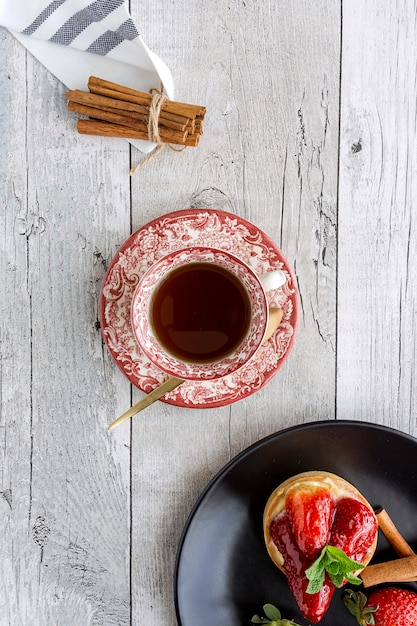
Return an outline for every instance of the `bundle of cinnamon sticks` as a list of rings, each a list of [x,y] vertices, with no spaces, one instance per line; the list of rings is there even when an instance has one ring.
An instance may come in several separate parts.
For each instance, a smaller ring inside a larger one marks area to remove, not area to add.
[[[132,89],[91,75],[88,82],[88,93],[81,90],[71,90],[66,93],[69,110],[88,117],[77,121],[77,129],[79,133],[84,134],[147,140],[184,146],[197,146],[203,130],[203,123],[206,107],[172,101],[164,98],[160,99],[157,111],[157,119],[151,119],[155,114],[152,94]],[[152,131],[150,121],[154,127]]]

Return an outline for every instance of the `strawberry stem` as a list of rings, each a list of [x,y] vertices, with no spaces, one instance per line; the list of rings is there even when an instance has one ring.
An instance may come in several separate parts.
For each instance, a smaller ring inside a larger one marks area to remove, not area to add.
[[[344,593],[343,600],[345,605],[353,616],[356,618],[360,626],[375,626],[375,621],[374,614],[377,610],[378,607],[367,606],[367,597],[361,592],[355,592],[349,589]]]
[[[266,617],[257,615],[254,615],[250,621],[254,624],[262,624],[272,626],[299,626],[298,624],[292,621],[285,619],[281,619],[281,613],[278,608],[271,604],[266,604],[262,606]]]

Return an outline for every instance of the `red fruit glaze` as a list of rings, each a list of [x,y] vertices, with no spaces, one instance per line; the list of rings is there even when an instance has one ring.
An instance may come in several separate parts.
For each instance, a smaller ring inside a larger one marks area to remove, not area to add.
[[[285,504],[285,508],[289,517],[291,527],[296,541],[302,553],[312,560],[316,559],[323,548],[328,543],[335,505],[334,500],[328,488],[313,485],[290,490],[286,497]]]
[[[342,550],[350,557],[361,563],[373,542],[378,529],[378,524],[375,514],[366,506],[361,502],[352,498],[347,497],[338,500],[331,531],[329,544]]]
[[[378,606],[377,612],[372,613],[375,621],[375,626],[417,626],[417,593],[408,590],[390,587],[383,589],[379,589],[370,594],[368,599],[367,606]]]
[[[308,581],[304,571],[311,565],[312,561],[305,556],[301,551],[293,535],[289,518],[285,511],[277,516],[273,521],[270,528],[271,538],[283,556],[284,560],[284,567],[289,587],[300,611],[306,619],[314,623],[319,622],[326,612],[329,606],[335,588],[331,582],[326,580],[320,592],[313,594],[309,594],[306,592]]]

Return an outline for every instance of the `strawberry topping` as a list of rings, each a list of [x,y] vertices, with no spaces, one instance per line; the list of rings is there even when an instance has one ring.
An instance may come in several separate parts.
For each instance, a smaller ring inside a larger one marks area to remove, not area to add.
[[[331,581],[326,580],[320,591],[314,594],[307,593],[308,580],[305,574],[305,570],[311,565],[311,561],[301,552],[292,532],[292,525],[286,512],[284,511],[275,518],[270,526],[271,538],[284,558],[285,572],[291,592],[300,610],[306,619],[316,623],[321,619],[327,610],[334,592],[335,588]]]
[[[310,559],[314,560],[318,556],[322,549],[329,541],[330,530],[335,506],[334,501],[328,489],[323,487],[317,487],[314,485],[307,485],[302,488],[293,489],[286,495],[285,507],[288,515],[295,539],[302,553]]]
[[[361,502],[352,498],[343,498],[338,501],[331,531],[329,544],[343,550],[350,557],[359,562],[362,561],[367,551],[373,543],[378,527],[376,518],[373,512]]]
[[[318,586],[314,586],[307,591],[311,571],[321,559],[326,551],[337,549],[344,559],[349,556],[352,565],[361,564],[374,541],[378,527],[377,519],[372,510],[362,502],[351,497],[340,497],[335,499],[326,487],[311,483],[290,490],[286,497],[284,510],[275,517],[270,526],[270,536],[283,558],[283,565],[290,589],[299,608],[304,617],[314,623],[320,622],[327,610],[336,587],[346,583],[346,577],[353,582],[355,568],[345,570],[337,580],[330,569],[325,571],[319,581]]]

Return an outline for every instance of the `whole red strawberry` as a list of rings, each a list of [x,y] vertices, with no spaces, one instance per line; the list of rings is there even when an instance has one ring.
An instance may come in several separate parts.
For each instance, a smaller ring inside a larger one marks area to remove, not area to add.
[[[409,590],[392,587],[387,587],[373,591],[368,598],[361,592],[354,592],[349,590],[345,593],[344,602],[348,609],[356,618],[360,626],[374,625],[375,626],[417,626],[417,593]]]

